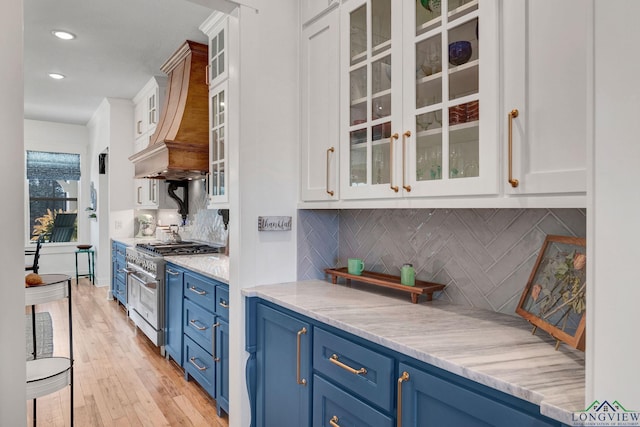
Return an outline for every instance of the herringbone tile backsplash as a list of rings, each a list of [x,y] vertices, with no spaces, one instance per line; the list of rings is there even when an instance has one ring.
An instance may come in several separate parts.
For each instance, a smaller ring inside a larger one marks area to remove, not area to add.
[[[367,270],[397,275],[402,264],[413,263],[418,279],[446,284],[447,288],[436,297],[456,303],[513,314],[546,235],[551,234],[586,237],[586,211],[582,209],[423,209],[369,210],[300,210],[298,221],[298,278],[302,280],[314,278],[325,279],[324,268],[331,266],[345,266],[348,258],[354,257],[363,258]]]

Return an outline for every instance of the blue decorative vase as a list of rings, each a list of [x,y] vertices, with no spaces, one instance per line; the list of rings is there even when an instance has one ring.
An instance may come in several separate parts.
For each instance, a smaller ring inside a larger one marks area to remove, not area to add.
[[[449,44],[449,64],[456,66],[461,65],[469,61],[472,55],[472,49],[470,41],[457,41]]]

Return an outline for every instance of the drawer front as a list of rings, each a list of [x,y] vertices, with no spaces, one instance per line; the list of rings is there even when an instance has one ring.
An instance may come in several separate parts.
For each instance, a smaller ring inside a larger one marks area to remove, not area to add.
[[[211,355],[200,347],[196,342],[185,336],[184,339],[184,352],[183,350],[184,361],[185,377],[191,376],[194,379],[208,392],[211,397],[215,398],[215,363]]]
[[[314,334],[313,355],[313,363],[314,369],[335,381],[347,390],[356,394],[387,411],[393,411],[393,391],[395,386],[394,371],[394,363],[392,358],[380,354],[365,347],[342,338],[316,327]],[[350,368],[359,372],[355,374]]]
[[[208,352],[211,353],[213,348],[213,342],[215,335],[215,329],[214,325],[216,321],[216,316],[212,313],[195,304],[188,299],[185,298],[183,312],[183,329],[186,334]]]
[[[184,296],[199,305],[214,313],[215,311],[215,290],[216,286],[215,282],[210,281],[202,277],[191,274],[189,272],[185,272],[184,277]]]
[[[337,425],[341,427],[358,427],[362,426],[381,427],[394,427],[394,419],[380,412],[320,377],[314,375],[313,392],[313,427],[321,427],[330,426],[331,419]]]
[[[228,320],[229,312],[229,292],[227,287],[223,285],[218,285],[216,289],[216,306],[215,310],[217,315],[226,320]]]
[[[117,298],[122,304],[126,305],[127,301],[127,292],[125,283],[119,279],[118,278],[115,282],[115,286],[113,291],[114,295],[113,296]]]

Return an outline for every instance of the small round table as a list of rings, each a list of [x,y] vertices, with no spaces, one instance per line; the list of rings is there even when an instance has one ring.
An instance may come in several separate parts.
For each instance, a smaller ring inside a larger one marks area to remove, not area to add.
[[[95,251],[91,248],[78,248],[75,252],[76,281],[76,286],[80,277],[87,277],[90,279],[91,283],[95,285]],[[88,264],[88,274],[79,274],[78,265],[78,254],[83,254],[85,253],[87,254]]]

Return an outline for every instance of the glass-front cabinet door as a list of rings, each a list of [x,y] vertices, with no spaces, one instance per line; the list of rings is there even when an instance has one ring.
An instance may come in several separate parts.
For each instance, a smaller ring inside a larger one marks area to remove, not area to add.
[[[343,10],[343,37],[349,37],[343,41],[342,103],[349,108],[342,118],[342,147],[347,158],[343,166],[342,189],[344,198],[435,196],[487,194],[497,193],[498,144],[497,131],[498,86],[497,47],[497,8],[495,1],[469,0],[373,0],[359,1],[349,0]]]
[[[227,93],[228,83],[225,82],[210,90],[210,104],[209,108],[210,116],[210,151],[209,155],[210,163],[209,189],[210,195],[211,203],[228,202],[226,187],[226,169],[228,164],[227,159],[226,131],[227,119]]]

